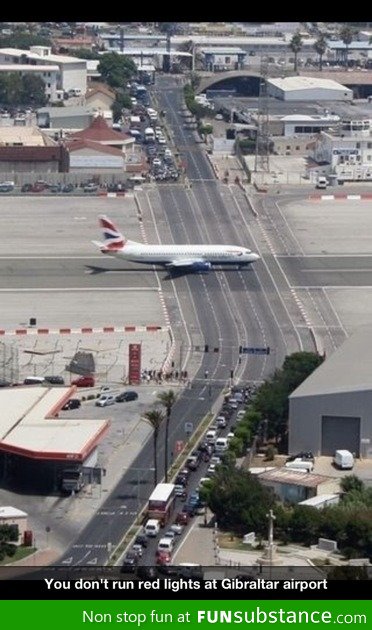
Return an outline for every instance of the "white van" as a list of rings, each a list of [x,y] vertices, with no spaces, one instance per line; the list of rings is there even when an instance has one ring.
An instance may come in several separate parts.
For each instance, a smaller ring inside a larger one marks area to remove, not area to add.
[[[344,470],[347,469],[352,469],[354,465],[354,459],[353,455],[350,451],[346,450],[337,450],[334,455],[333,462],[337,467]]]
[[[217,454],[220,453],[227,451],[229,445],[229,441],[227,437],[221,437],[216,440],[215,445],[215,451]]]
[[[215,429],[209,429],[206,434],[205,437],[206,440],[208,444],[214,444],[217,437],[217,430]]]
[[[312,472],[314,468],[314,463],[311,461],[307,460],[303,460],[299,458],[298,458],[294,460],[286,463],[285,467],[290,469],[304,471],[308,472]]]
[[[327,187],[327,178],[324,176],[318,176],[316,186],[317,189],[326,189]]]
[[[174,543],[172,538],[166,537],[164,537],[160,539],[158,544],[157,551],[165,551],[171,554],[173,551],[174,547]]]
[[[159,534],[160,530],[160,521],[157,519],[149,519],[146,523],[144,527],[144,532],[147,536],[151,537],[155,537]]]

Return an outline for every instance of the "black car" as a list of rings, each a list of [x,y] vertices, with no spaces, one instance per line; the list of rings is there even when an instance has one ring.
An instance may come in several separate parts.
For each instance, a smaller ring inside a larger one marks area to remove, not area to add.
[[[148,539],[146,535],[144,534],[138,534],[135,539],[134,543],[136,544],[140,544],[142,547],[146,548],[148,545]]]
[[[21,188],[21,192],[26,192],[24,193],[31,192],[33,187],[31,183],[24,183]]]
[[[69,400],[68,400],[62,408],[63,410],[67,410],[79,408],[81,405],[81,401],[78,399],[73,398]]]
[[[65,383],[64,378],[60,376],[54,375],[50,375],[52,376],[45,376],[45,381],[51,384],[64,385]]]
[[[304,452],[299,452],[298,454],[290,456],[286,459],[286,462],[290,462],[295,460],[296,459],[300,459],[304,461],[310,461],[314,463],[315,460],[312,452],[306,452],[302,451]]]
[[[135,569],[138,563],[138,556],[136,552],[131,550],[129,550],[126,554],[123,561],[121,569],[121,572],[134,572]]]
[[[62,188],[61,192],[64,193],[69,193],[73,191],[74,189],[74,185],[71,183],[67,184],[65,184]]]
[[[138,393],[134,391],[128,391],[118,394],[115,398],[116,402],[126,402],[136,400],[138,399]]]

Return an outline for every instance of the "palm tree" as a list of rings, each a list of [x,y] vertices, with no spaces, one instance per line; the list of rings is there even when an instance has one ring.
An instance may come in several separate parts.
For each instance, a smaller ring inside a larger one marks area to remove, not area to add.
[[[295,33],[289,43],[289,47],[290,49],[294,54],[294,71],[297,72],[297,63],[298,53],[301,51],[303,44],[302,38],[300,33]]]
[[[161,404],[165,409],[166,414],[165,437],[165,451],[164,470],[164,474],[165,482],[169,481],[168,480],[168,450],[169,430],[169,426],[172,409],[174,404],[176,400],[176,396],[173,390],[170,390],[159,393],[157,397]]]
[[[342,41],[345,45],[344,58],[344,63],[346,67],[348,66],[348,62],[349,46],[353,40],[356,34],[355,30],[353,29],[349,26],[346,25],[341,28],[339,32],[339,36]]]
[[[327,43],[326,39],[325,34],[321,33],[318,38],[315,42],[313,46],[316,52],[319,56],[319,70],[322,71],[323,57],[324,54],[327,48]]]
[[[157,445],[160,427],[164,419],[164,413],[158,409],[154,409],[147,412],[143,415],[143,419],[149,424],[150,424],[153,430],[153,446],[154,470],[154,486],[156,486],[158,477],[157,472]]]

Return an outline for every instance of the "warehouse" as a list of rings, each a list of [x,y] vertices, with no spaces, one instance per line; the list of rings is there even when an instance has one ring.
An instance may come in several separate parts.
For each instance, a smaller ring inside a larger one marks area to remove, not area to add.
[[[352,101],[353,96],[353,92],[349,89],[333,80],[301,76],[294,76],[292,77],[268,79],[268,94],[273,97],[281,100],[288,101]]]
[[[305,380],[289,397],[289,452],[312,451],[315,456],[322,455],[332,456],[337,449],[345,449],[355,454],[356,457],[372,459],[372,356],[370,351],[372,336],[372,328],[362,328],[351,337]]]

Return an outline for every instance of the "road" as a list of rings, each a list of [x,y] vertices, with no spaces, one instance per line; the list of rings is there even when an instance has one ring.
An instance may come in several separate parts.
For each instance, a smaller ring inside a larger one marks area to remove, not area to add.
[[[218,271],[205,275],[188,275],[167,279],[161,276],[163,292],[171,310],[176,295],[186,321],[192,323],[188,329],[187,351],[193,355],[197,353],[197,367],[191,388],[184,391],[174,407],[170,429],[170,444],[185,438],[184,423],[191,420],[195,427],[209,410],[229,378],[231,369],[243,381],[261,380],[280,365],[285,355],[302,346],[267,265],[263,260],[253,268],[236,271]],[[256,244],[250,231],[250,211],[246,201],[235,186],[232,190],[216,181],[207,158],[194,142],[192,132],[184,132],[178,111],[181,104],[181,89],[175,88],[172,79],[164,78],[159,84],[156,96],[161,107],[165,109],[175,144],[187,159],[187,173],[193,187],[186,190],[182,184],[163,185],[144,190],[138,197],[149,242],[168,242],[169,237],[173,242],[217,242],[247,245],[256,250]],[[132,470],[125,474],[97,513],[59,562],[66,566],[104,564],[107,560],[111,544],[115,545],[132,524],[139,505],[143,505],[152,488],[152,439],[150,438],[134,462]],[[272,354],[240,361],[238,350],[239,345],[271,347]],[[164,436],[161,431],[158,454],[159,470],[163,468]],[[209,345],[209,352],[199,352],[205,344]],[[193,340],[198,340],[199,351],[193,346]]]

